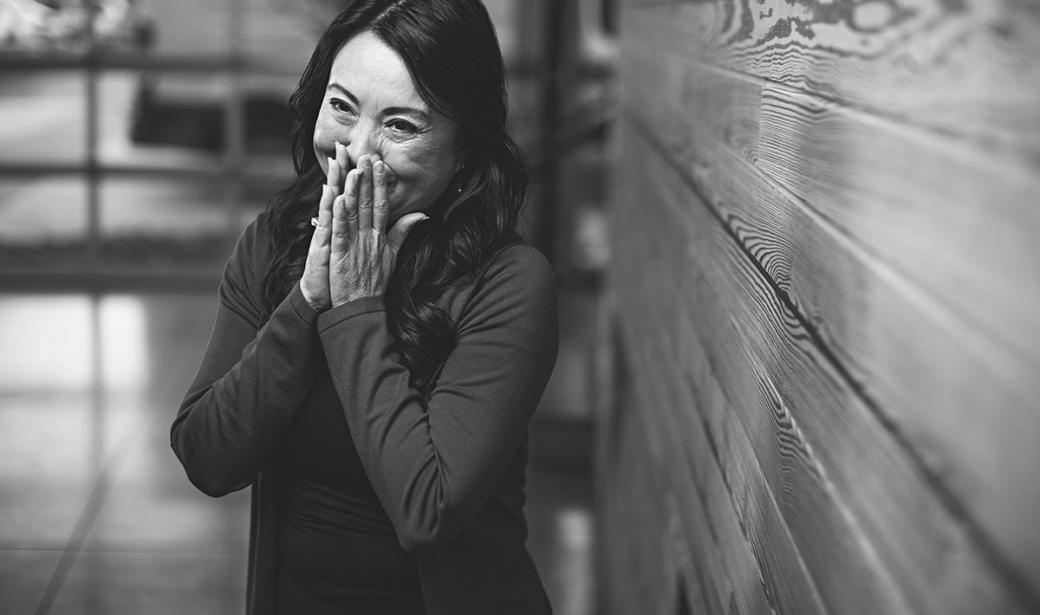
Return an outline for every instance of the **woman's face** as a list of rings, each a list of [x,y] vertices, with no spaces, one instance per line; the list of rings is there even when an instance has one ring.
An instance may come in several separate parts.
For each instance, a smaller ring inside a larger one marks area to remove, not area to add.
[[[391,168],[393,180],[390,193],[390,223],[406,213],[426,210],[449,185],[453,176],[461,167],[461,153],[456,122],[432,109],[419,95],[407,67],[396,53],[372,33],[366,31],[350,39],[339,51],[333,63],[322,106],[318,114],[313,139],[314,151],[324,172],[328,173],[328,157],[335,157],[335,145],[337,141],[346,146],[349,156],[348,169],[355,167],[360,156],[374,153]]]

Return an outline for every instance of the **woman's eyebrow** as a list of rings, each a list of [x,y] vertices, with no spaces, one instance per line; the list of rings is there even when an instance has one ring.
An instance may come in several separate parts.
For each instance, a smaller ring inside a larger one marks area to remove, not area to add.
[[[336,82],[330,82],[327,89],[337,89],[351,101],[355,106],[359,106],[359,102],[356,96],[344,87]]]
[[[411,107],[396,106],[383,109],[383,115],[411,115],[425,123],[429,123],[429,115],[423,110]]]
[[[429,114],[424,110],[419,108],[404,106],[393,106],[382,110],[383,115],[396,115],[400,114],[411,115],[424,122],[429,122],[430,118]],[[336,89],[349,99],[354,106],[360,106],[358,98],[351,92],[339,83],[334,82],[330,82],[327,89]]]

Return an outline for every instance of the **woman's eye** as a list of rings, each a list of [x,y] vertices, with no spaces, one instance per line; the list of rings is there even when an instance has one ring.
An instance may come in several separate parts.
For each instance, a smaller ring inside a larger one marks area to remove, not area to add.
[[[414,134],[418,131],[418,127],[407,121],[398,119],[396,120],[392,120],[386,125],[393,130],[405,134]]]
[[[347,105],[345,101],[337,98],[329,98],[329,104],[335,111],[343,113],[352,113],[352,109]]]

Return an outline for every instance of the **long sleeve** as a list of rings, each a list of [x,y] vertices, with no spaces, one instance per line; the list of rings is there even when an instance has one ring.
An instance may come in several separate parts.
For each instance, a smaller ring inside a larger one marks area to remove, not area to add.
[[[258,264],[263,264],[259,226],[255,221],[243,234],[226,268],[219,290],[220,299],[214,328],[203,361],[171,427],[171,444],[192,483],[209,496],[219,496],[242,488],[253,482],[280,436],[300,406],[321,366],[322,357],[316,331],[317,313],[308,305],[297,286],[263,323]]]
[[[422,406],[420,393],[409,385],[409,372],[394,349],[381,298],[367,298],[340,306],[319,315],[318,331],[332,377],[356,447],[367,474],[398,535],[402,547],[411,551],[431,550],[449,543],[479,512],[494,491],[511,459],[515,456],[555,363],[558,342],[555,281],[551,267],[539,253],[525,245],[505,249],[493,262],[459,318],[456,344],[446,361],[426,407]]]

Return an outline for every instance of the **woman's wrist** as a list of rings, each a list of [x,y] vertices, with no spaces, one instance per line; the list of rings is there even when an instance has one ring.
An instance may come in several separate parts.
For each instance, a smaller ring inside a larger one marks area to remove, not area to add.
[[[313,297],[309,294],[306,286],[301,279],[298,285],[301,293],[306,303],[316,312],[321,313],[329,308],[327,297]]]

